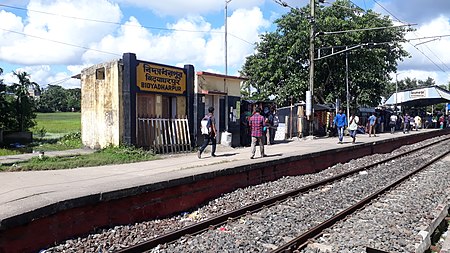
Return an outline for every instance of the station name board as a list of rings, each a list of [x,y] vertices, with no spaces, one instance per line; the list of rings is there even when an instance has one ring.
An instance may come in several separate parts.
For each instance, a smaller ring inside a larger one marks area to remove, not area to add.
[[[183,94],[186,90],[186,76],[183,70],[181,69],[147,63],[142,63],[142,62],[138,64],[136,74],[137,72],[137,85],[140,90],[146,91],[166,93],[179,94]]]
[[[414,90],[410,92],[410,98],[426,98],[427,96],[426,90],[425,89],[422,89],[418,90]]]

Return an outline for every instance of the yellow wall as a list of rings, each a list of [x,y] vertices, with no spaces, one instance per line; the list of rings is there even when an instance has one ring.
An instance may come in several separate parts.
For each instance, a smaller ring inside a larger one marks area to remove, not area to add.
[[[119,145],[123,137],[124,121],[122,97],[122,72],[119,60],[115,60],[110,62],[99,64],[86,69],[82,70],[81,75],[81,117],[82,139],[83,145],[96,149],[105,147],[109,145]],[[99,79],[96,73],[98,69],[104,69],[104,79]]]

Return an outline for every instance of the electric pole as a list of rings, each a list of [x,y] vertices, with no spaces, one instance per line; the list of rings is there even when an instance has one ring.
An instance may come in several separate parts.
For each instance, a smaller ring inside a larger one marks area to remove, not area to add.
[[[225,0],[224,20],[224,24],[225,36],[224,34],[225,39],[224,43],[225,43],[224,47],[225,57],[225,69],[224,86],[225,98],[225,131],[228,131],[228,116],[229,118],[228,109],[228,91],[226,81],[228,73],[227,62],[227,15],[228,17],[227,11],[227,7],[229,2],[231,2],[231,0]]]
[[[314,123],[314,106],[313,108],[314,102],[314,48],[315,26],[315,0],[310,0],[310,12],[311,10],[310,17],[310,47],[309,51],[310,55],[309,81],[310,101],[311,106],[310,127],[310,135],[313,139]]]

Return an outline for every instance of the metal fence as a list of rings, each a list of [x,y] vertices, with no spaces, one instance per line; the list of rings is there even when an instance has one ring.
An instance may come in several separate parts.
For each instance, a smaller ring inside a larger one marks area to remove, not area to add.
[[[151,118],[138,118],[138,129],[137,146],[151,149],[157,153],[175,153],[191,151],[191,144],[188,121],[187,116],[175,119]]]

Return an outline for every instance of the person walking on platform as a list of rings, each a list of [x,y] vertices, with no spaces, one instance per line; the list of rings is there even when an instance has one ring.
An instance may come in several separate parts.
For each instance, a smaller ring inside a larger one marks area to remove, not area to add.
[[[208,110],[209,114],[205,115],[201,122],[201,132],[204,138],[204,141],[197,154],[200,160],[202,152],[206,149],[206,148],[210,141],[212,146],[211,152],[211,156],[215,158],[216,144],[216,135],[217,131],[215,122],[214,113],[214,107],[209,107]]]
[[[348,125],[347,122],[347,117],[342,111],[340,108],[334,119],[334,124],[337,128],[339,139],[339,140],[338,144],[342,144],[343,142],[344,128]]]
[[[358,128],[359,118],[360,117],[356,116],[354,112],[353,112],[350,118],[349,125],[348,130],[349,128],[350,134],[350,136],[353,138],[352,143],[354,144],[356,141],[356,133]]]
[[[415,129],[417,132],[419,128],[422,128],[422,122],[421,117],[417,114],[414,118],[414,122]]]
[[[261,114],[260,116],[261,110],[258,106],[257,108],[256,106],[254,114],[250,117],[249,121],[249,125],[251,129],[251,150],[252,154],[250,158],[250,159],[254,159],[255,154],[256,150],[256,143],[259,142],[261,157],[265,157],[266,156],[264,152],[264,144],[262,136],[263,136],[263,128],[265,124],[265,120],[263,116]]]
[[[376,137],[376,128],[377,116],[376,118],[375,113],[371,113],[373,114],[368,118],[369,124],[369,136],[370,138],[373,131],[373,136]]]
[[[389,123],[391,130],[391,134],[394,134],[398,118],[396,114],[392,114],[390,117],[390,121]]]
[[[409,113],[405,113],[404,117],[403,118],[403,132],[404,134],[408,132],[409,134],[410,120],[411,120],[409,115],[407,114]]]

